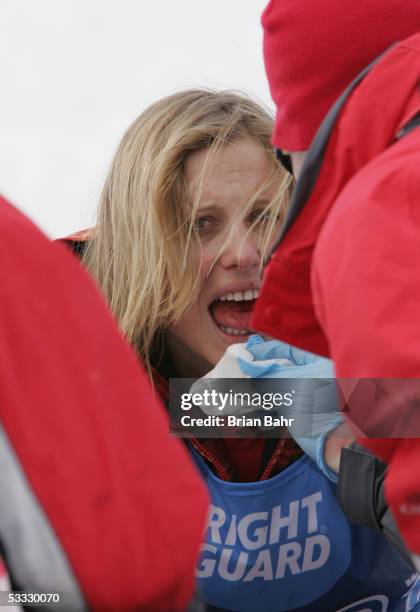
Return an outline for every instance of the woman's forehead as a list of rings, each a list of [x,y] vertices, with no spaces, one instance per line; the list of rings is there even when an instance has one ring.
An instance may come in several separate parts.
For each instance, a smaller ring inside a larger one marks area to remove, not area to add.
[[[215,155],[204,149],[193,153],[188,156],[185,163],[184,174],[188,190],[195,195],[200,194],[200,201],[209,200],[218,200],[227,192],[243,192],[257,189],[266,179],[272,168],[272,162],[262,146],[249,139],[245,139],[234,143],[222,145]]]

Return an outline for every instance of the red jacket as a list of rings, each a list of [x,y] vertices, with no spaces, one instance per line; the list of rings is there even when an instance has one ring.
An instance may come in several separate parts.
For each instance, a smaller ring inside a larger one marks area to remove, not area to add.
[[[254,313],[253,324],[255,328],[304,349],[328,356],[334,360],[338,377],[420,377],[420,201],[420,129],[415,129],[400,139],[400,129],[420,111],[420,34],[416,34],[391,49],[361,78],[344,95],[321,127],[308,154],[305,173],[299,180],[283,235],[266,270],[263,288]],[[387,496],[407,543],[412,550],[420,552],[420,441],[411,439],[368,440],[363,443],[388,461]]]
[[[154,397],[147,377],[129,346],[124,342],[105,304],[87,274],[65,247],[50,242],[20,213],[0,197],[0,447],[1,481],[0,544],[14,585],[22,590],[65,591],[73,604],[63,603],[65,609],[79,609],[84,604],[97,611],[134,610],[184,610],[193,595],[195,563],[203,534],[208,500],[205,489],[182,444],[168,435],[168,426],[161,403]]]

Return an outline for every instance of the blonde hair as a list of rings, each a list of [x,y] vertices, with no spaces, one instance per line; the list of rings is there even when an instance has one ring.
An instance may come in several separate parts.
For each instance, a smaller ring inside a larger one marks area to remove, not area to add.
[[[250,210],[261,191],[274,184],[276,188],[276,196],[265,211],[264,223],[260,223],[263,253],[267,250],[279,215],[284,209],[291,179],[278,165],[270,143],[273,119],[264,109],[244,95],[230,91],[188,90],[166,97],[153,104],[140,115],[128,129],[116,153],[103,188],[94,238],[85,250],[84,261],[101,288],[124,334],[134,346],[150,373],[150,356],[157,337],[173,322],[178,320],[192,304],[196,297],[199,264],[193,262],[196,240],[194,221],[200,193],[192,206],[183,176],[184,161],[192,151],[208,149],[206,168],[222,145],[245,138],[250,138],[262,147],[272,161],[272,171],[261,189],[243,208],[241,215]],[[254,226],[262,219],[256,219]]]

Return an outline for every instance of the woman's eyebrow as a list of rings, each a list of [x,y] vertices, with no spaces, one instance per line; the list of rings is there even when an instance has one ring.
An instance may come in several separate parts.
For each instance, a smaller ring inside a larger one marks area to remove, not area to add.
[[[212,202],[206,202],[201,204],[197,207],[196,212],[198,214],[213,212],[225,212],[225,207],[224,203]],[[271,198],[260,198],[253,203],[253,209],[259,206],[266,207],[271,203]]]
[[[259,199],[255,201],[253,205],[254,207],[258,205],[268,206],[270,204],[271,200],[272,199],[260,198]]]
[[[225,207],[223,205],[215,203],[206,203],[206,204],[198,206],[197,211],[197,213],[209,212],[222,210],[223,211]]]

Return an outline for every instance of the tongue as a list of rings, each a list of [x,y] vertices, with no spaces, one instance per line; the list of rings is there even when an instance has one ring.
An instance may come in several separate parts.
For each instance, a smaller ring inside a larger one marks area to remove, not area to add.
[[[216,301],[211,305],[210,309],[214,319],[219,326],[230,327],[236,330],[249,330],[252,310],[254,300],[238,302],[232,301]]]

